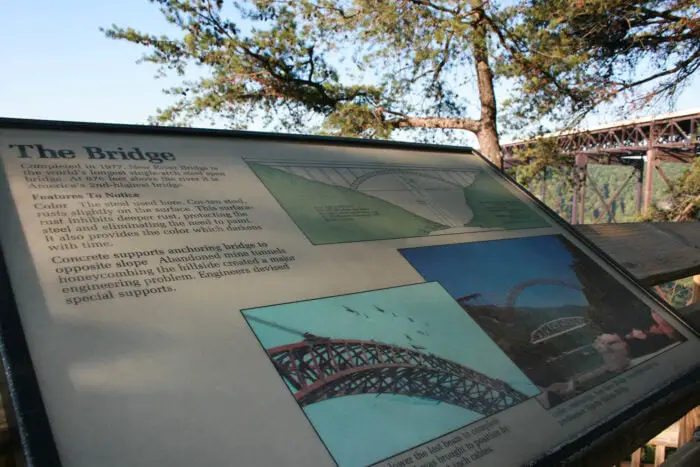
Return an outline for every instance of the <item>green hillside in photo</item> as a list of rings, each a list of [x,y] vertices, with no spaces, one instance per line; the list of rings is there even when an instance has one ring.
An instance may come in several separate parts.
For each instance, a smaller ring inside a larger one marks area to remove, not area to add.
[[[262,164],[248,163],[251,168],[297,225],[314,244],[326,244],[424,236],[447,226],[428,220],[383,200],[340,186],[333,186],[320,182],[309,180],[284,171],[266,166]]]
[[[464,189],[467,205],[473,210],[474,217],[468,226],[494,229],[524,229],[549,227],[549,224],[530,207],[513,195],[503,184],[486,174],[481,174],[472,184]]]

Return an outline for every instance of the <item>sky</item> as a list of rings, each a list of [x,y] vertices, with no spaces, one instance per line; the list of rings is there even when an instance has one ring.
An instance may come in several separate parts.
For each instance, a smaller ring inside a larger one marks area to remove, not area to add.
[[[147,124],[148,117],[154,115],[157,108],[166,106],[171,102],[169,97],[162,94],[161,89],[180,83],[176,78],[154,80],[156,70],[153,65],[135,63],[144,51],[140,46],[108,39],[98,29],[115,24],[153,32],[165,32],[168,28],[157,7],[146,0],[95,1],[91,0],[44,0],[24,1],[0,0],[0,56],[3,72],[0,78],[0,117],[9,117]],[[700,77],[679,97],[676,111],[700,106]],[[597,115],[590,120],[590,124],[607,123],[619,119],[618,115]],[[250,127],[254,130],[266,130],[261,121]],[[465,139],[471,144],[475,144],[475,139],[470,136]],[[633,117],[647,115],[643,112]],[[407,139],[399,135],[396,139]]]
[[[165,31],[165,24],[157,7],[144,0],[94,1],[88,0],[50,0],[26,1],[0,0],[2,11],[0,15],[0,56],[3,72],[0,78],[0,116],[98,122],[145,123],[158,107],[165,107],[170,100],[160,92],[177,80],[154,80],[156,69],[151,65],[135,63],[143,52],[137,45],[108,39],[98,29],[114,24],[158,31]]]
[[[503,305],[512,289],[523,282],[541,278],[559,280],[580,287],[580,281],[570,266],[573,258],[556,236],[535,237],[404,249],[400,251],[426,281],[438,281],[453,297],[457,298],[476,293],[481,293],[489,304]],[[516,305],[527,307],[554,307],[567,305],[586,306],[587,302],[583,293],[577,290],[557,285],[537,285],[524,289],[516,301]]]
[[[414,285],[266,307],[243,311],[261,343],[266,349],[303,340],[300,333],[310,332],[318,336],[339,339],[373,340],[410,349],[412,345],[421,345],[418,351],[431,353],[507,382],[528,396],[535,396],[539,391],[438,283],[424,283]],[[338,464],[343,467],[367,465],[398,453],[479,420],[482,416],[462,407],[413,397],[390,395],[363,394],[334,398],[308,405],[303,409]]]

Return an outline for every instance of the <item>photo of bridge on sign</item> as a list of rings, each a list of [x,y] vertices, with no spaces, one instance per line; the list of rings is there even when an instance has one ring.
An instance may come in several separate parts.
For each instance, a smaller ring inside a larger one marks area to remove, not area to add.
[[[247,164],[313,244],[324,244],[402,238],[481,231],[535,228],[548,226],[544,219],[509,191],[501,181],[479,166],[444,167],[366,162],[342,162],[257,159],[245,158]]]
[[[406,286],[245,310],[241,311],[266,352],[278,374],[338,464],[343,467],[369,465],[393,456],[519,404],[539,394],[539,390],[506,356],[438,283],[425,283]]]
[[[505,353],[543,392],[537,399],[548,409],[593,388],[685,340],[683,336],[576,246],[560,234],[522,238],[402,249],[401,253],[426,281],[438,281]]]

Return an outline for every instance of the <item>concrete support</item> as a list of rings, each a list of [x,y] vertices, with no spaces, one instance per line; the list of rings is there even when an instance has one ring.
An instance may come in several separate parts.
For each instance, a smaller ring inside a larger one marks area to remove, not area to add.
[[[666,447],[662,445],[656,445],[655,448],[655,456],[654,465],[655,467],[660,466],[664,463],[666,455]]]
[[[659,154],[659,149],[652,148],[647,151],[646,161],[644,171],[643,205],[643,210],[646,214],[652,205],[653,201],[653,176],[656,170],[655,169],[658,162]]]
[[[636,449],[638,450],[634,451],[631,457],[630,467],[640,467],[641,465],[641,460],[642,450],[640,449]]]
[[[644,165],[645,164],[641,163],[635,166],[637,194],[636,197],[636,211],[637,215],[641,215],[642,211],[643,203],[643,197],[644,175]]]
[[[585,188],[586,182],[588,157],[584,154],[577,154],[575,160],[573,179],[573,194],[572,205],[571,224],[583,224],[585,213]]]
[[[547,171],[547,167],[545,166],[542,172],[542,182],[540,188],[540,200],[544,203],[546,203],[546,191]]]
[[[579,216],[579,224],[585,224],[585,210],[586,192],[587,180],[588,176],[587,163],[581,169],[580,197]]]

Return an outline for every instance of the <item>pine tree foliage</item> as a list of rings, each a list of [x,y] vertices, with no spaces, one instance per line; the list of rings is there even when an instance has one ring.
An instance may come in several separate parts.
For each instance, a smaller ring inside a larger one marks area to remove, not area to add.
[[[142,45],[147,51],[142,60],[157,65],[162,73],[181,75],[183,84],[167,90],[175,102],[156,114],[157,123],[186,125],[203,118],[224,119],[233,127],[245,127],[259,115],[282,123],[287,131],[313,131],[370,138],[386,138],[398,129],[465,130],[477,135],[481,151],[496,162],[500,156],[497,104],[494,83],[502,78],[514,97],[505,103],[509,124],[540,122],[545,117],[563,124],[631,90],[645,88],[644,100],[671,95],[700,67],[698,11],[697,0],[634,1],[624,0],[352,0],[170,0],[148,0],[159,7],[174,33],[161,35],[115,25],[103,31],[107,37]],[[641,66],[650,65],[652,74],[637,76]],[[194,65],[196,78],[189,79]]]
[[[504,51],[497,69],[500,75],[512,78],[514,82],[513,95],[509,102],[512,122],[529,122],[544,116],[573,125],[598,106],[615,101],[624,102],[630,110],[641,110],[653,103],[671,99],[687,84],[700,67],[700,3],[696,0],[526,0],[506,9],[499,30],[503,31],[501,42]]]
[[[160,66],[163,72],[175,72],[184,76],[190,63],[205,69],[204,77],[168,90],[178,100],[158,113],[157,122],[187,124],[194,119],[214,115],[227,118],[236,126],[246,126],[257,114],[273,115],[292,130],[307,129],[311,114],[323,117],[323,131],[333,134],[386,138],[396,129],[411,128],[459,129],[477,133],[490,132],[496,137],[496,113],[485,16],[491,2],[478,0],[434,2],[419,0],[254,0],[231,3],[228,11],[221,0],[150,0],[158,5],[169,23],[179,29],[180,35],[160,36],[126,27],[113,26],[105,31],[108,37],[141,44],[150,50],[142,59]],[[466,118],[468,102],[463,91],[478,75],[481,111],[481,118]],[[359,80],[342,74],[346,69],[357,71]]]
[[[667,195],[664,203],[654,203],[651,207],[650,211],[644,216],[644,220],[651,221],[695,221],[700,220],[700,158],[696,158],[689,168],[666,190]]]

